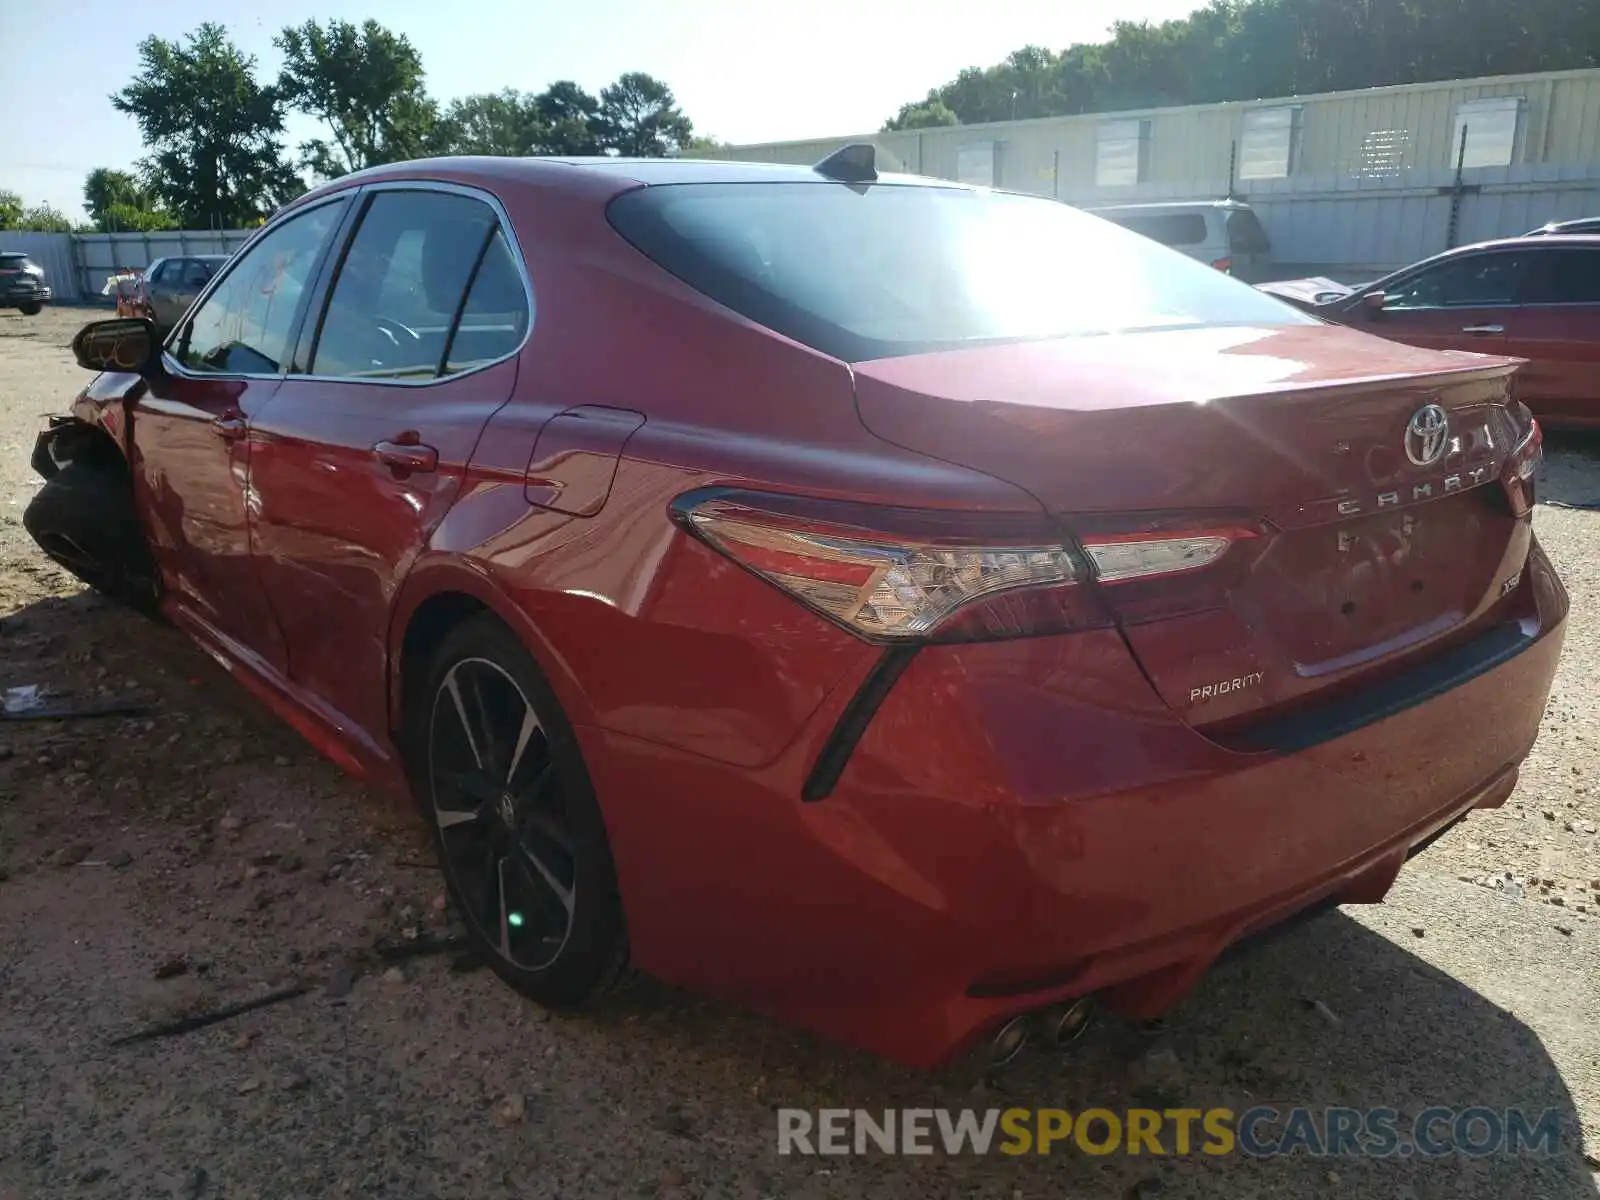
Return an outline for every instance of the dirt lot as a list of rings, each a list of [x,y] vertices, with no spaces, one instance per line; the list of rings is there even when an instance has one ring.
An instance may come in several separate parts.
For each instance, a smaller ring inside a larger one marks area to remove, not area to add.
[[[1505,809],[1475,815],[1408,868],[1385,906],[1344,909],[1218,969],[1187,1002],[1151,1029],[1101,1022],[1068,1056],[1033,1050],[998,1080],[908,1072],[641,979],[589,1017],[550,1017],[447,953],[389,960],[383,946],[427,946],[449,923],[417,821],[341,779],[175,633],[99,603],[36,554],[19,521],[36,482],[25,465],[36,427],[86,380],[64,349],[86,313],[59,309],[33,320],[0,313],[0,687],[35,684],[78,700],[114,696],[150,702],[141,718],[0,724],[0,1197],[757,1197],[1485,1197],[1553,1200],[1600,1195],[1600,685],[1600,511],[1600,442],[1562,441],[1552,451],[1537,527],[1575,596],[1574,620],[1543,739]],[[1048,1157],[802,1158],[776,1155],[776,1107],[1123,1107],[1389,1106],[1411,1117],[1432,1104],[1560,1111],[1564,1130],[1554,1156],[1355,1159],[1089,1156],[1070,1148]],[[301,983],[308,993],[184,1035],[116,1045],[126,1033]]]

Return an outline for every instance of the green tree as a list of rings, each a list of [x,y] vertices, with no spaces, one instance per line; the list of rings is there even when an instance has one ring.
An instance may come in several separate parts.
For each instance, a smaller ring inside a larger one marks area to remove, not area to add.
[[[626,157],[666,157],[677,153],[693,136],[692,122],[681,111],[671,90],[666,84],[643,72],[626,72],[599,93],[599,127],[604,145]]]
[[[114,203],[106,211],[103,216],[91,225],[91,231],[104,232],[126,231],[131,232],[150,232],[178,228],[178,221],[174,215],[161,208],[134,204]]]
[[[7,229],[17,229],[24,210],[23,202],[17,193],[6,190],[0,190],[0,230]]]
[[[47,203],[42,203],[23,209],[15,228],[21,231],[64,233],[73,232],[73,223],[65,214]]]
[[[714,136],[704,135],[695,135],[681,148],[680,155],[684,157],[719,157],[731,148],[731,144]]]
[[[132,173],[110,168],[97,168],[87,176],[84,186],[84,205],[91,218],[91,229],[102,232],[121,230],[148,231],[175,227],[175,218],[163,210],[140,181]]]
[[[282,104],[275,90],[261,85],[254,77],[255,60],[234,47],[219,24],[205,23],[181,42],[147,36],[139,45],[141,70],[131,83],[111,97],[112,106],[136,119],[149,155],[140,165],[148,189],[183,225],[193,228],[240,227],[258,219],[303,190],[303,184],[284,160]]]
[[[954,111],[941,99],[935,98],[903,105],[897,114],[883,125],[884,130],[890,131],[952,126],[960,123]]]
[[[286,104],[325,123],[331,139],[314,139],[301,146],[304,164],[318,176],[330,178],[375,165],[418,157],[427,152],[438,108],[426,94],[420,56],[409,40],[368,18],[360,27],[336,18],[324,26],[312,19],[297,27],[286,27],[273,41],[286,57],[276,88]]]
[[[541,150],[547,154],[575,156],[598,155],[604,150],[600,119],[600,102],[577,83],[563,79],[552,84],[534,98],[535,109],[544,130]]]
[[[451,101],[441,116],[429,144],[431,153],[508,156],[526,156],[544,152],[547,130],[541,115],[537,97],[507,87],[500,92],[471,95]]]
[[[1410,82],[1600,66],[1600,0],[1527,0],[1511,6],[1500,0],[1212,0],[1183,19],[1158,23],[1118,21],[1105,43],[1073,45],[1058,54],[1037,46],[1024,47],[993,66],[968,68],[921,100],[903,107],[885,128],[910,128],[944,119],[935,106],[941,103],[962,123],[1306,94]]]

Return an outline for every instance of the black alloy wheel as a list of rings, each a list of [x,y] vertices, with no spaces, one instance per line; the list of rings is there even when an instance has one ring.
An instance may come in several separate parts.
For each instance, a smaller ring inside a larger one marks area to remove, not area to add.
[[[436,656],[426,691],[426,708],[412,742],[418,786],[450,892],[480,952],[501,977],[544,1004],[577,1005],[615,980],[627,956],[620,907],[605,830],[575,741],[549,687],[528,654],[503,625],[481,616],[452,631]]]

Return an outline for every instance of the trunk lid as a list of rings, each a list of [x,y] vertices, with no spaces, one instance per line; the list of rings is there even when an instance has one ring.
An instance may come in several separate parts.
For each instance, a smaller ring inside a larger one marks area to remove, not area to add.
[[[874,361],[857,365],[858,408],[866,426],[885,440],[993,474],[1025,488],[1080,537],[1132,532],[1174,523],[1257,526],[1217,565],[1190,574],[1104,586],[1131,649],[1166,701],[1198,727],[1250,722],[1466,637],[1496,618],[1527,554],[1529,523],[1516,517],[1499,479],[1515,433],[1503,402],[1515,360],[1417,350],[1330,325],[1275,328],[1214,327],[1037,342]],[[1443,408],[1450,422],[1438,460],[1419,466],[1406,449],[1427,450],[1409,424],[1429,404]]]

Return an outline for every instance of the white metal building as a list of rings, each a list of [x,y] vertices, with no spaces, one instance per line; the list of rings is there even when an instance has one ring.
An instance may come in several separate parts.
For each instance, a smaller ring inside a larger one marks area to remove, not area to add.
[[[847,142],[871,141],[909,172],[1043,194],[1079,204],[1240,196],[1258,209],[1281,261],[1363,271],[1401,265],[1446,247],[1458,158],[1462,166],[1456,243],[1515,234],[1551,219],[1600,214],[1600,68],[1574,71],[1417,84],[1299,97],[1064,117],[730,147],[725,157],[810,164]]]

